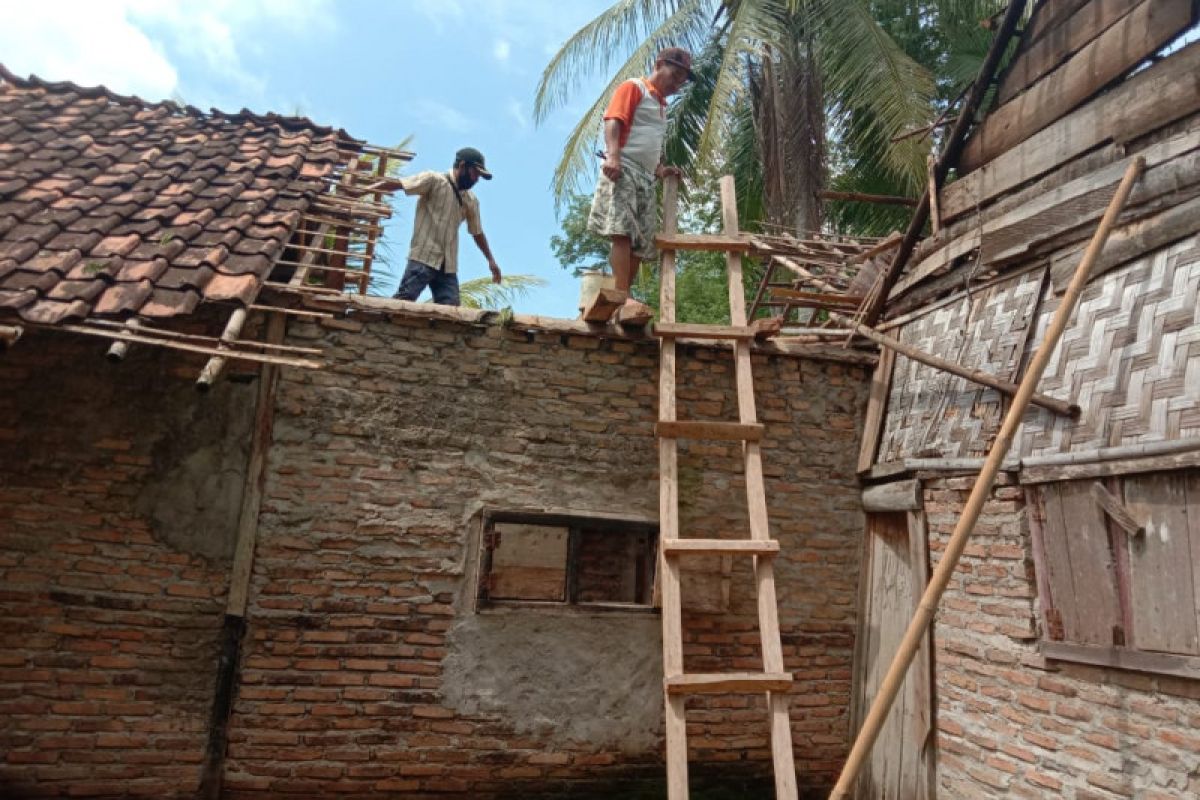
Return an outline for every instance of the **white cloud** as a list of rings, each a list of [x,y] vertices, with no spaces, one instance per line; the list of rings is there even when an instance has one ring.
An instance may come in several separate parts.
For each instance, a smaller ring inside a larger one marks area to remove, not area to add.
[[[0,49],[6,66],[18,75],[32,73],[49,80],[68,80],[83,85],[102,84],[119,93],[140,95],[152,100],[167,98],[178,88],[178,72],[167,58],[161,46],[126,18],[125,7],[118,2],[31,2],[9,4],[5,14],[5,22],[0,28]]]
[[[511,53],[511,45],[507,40],[499,39],[493,44],[493,54],[496,59],[501,62],[507,62]]]
[[[413,110],[418,119],[427,125],[440,127],[450,132],[463,133],[470,131],[475,127],[474,121],[458,110],[438,101],[427,98],[423,98],[414,104]]]
[[[0,52],[7,67],[18,74],[32,72],[48,79],[73,81],[82,85],[103,84],[114,91],[160,101],[183,90],[186,101],[201,105],[213,103],[232,108],[264,103],[266,83],[245,66],[242,54],[255,49],[265,27],[299,38],[324,34],[333,24],[329,0],[42,0],[8,4],[4,25],[0,27]]]

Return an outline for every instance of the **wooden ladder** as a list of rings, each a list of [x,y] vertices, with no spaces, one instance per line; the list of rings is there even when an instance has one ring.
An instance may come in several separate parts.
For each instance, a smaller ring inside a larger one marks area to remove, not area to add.
[[[659,445],[660,483],[660,526],[659,571],[661,587],[668,794],[669,800],[686,800],[688,793],[685,701],[688,694],[766,692],[777,799],[796,800],[797,790],[786,693],[792,682],[792,675],[784,670],[772,560],[779,551],[779,542],[770,539],[761,454],[762,425],[757,423],[750,350],[755,331],[747,324],[740,252],[726,252],[731,318],[731,326],[680,325],[675,323],[675,251],[662,251],[660,323],[654,329],[660,339],[659,421],[656,427]],[[743,555],[753,558],[764,672],[742,673],[690,674],[684,672],[681,594],[681,559],[693,555]],[[741,540],[680,538],[678,509],[677,438],[742,440],[749,520],[750,538]],[[676,417],[676,338],[680,336],[726,339],[734,343],[739,419],[738,423],[677,421]],[[733,177],[725,176],[720,183],[725,235],[737,235],[738,223]],[[678,180],[670,177],[664,187],[664,236],[676,233]]]

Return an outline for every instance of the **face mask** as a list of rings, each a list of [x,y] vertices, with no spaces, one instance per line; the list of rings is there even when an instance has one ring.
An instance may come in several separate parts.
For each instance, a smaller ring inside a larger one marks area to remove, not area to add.
[[[471,170],[469,165],[463,164],[460,169],[457,179],[457,185],[460,190],[466,190],[471,188],[476,181],[471,177]]]

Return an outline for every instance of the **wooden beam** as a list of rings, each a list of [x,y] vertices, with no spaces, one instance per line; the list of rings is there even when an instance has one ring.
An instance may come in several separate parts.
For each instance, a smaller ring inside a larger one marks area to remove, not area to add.
[[[1107,647],[1042,640],[1039,645],[1042,655],[1048,659],[1082,663],[1111,668],[1176,676],[1194,681],[1200,678],[1200,657],[1141,651],[1119,647]]]
[[[964,367],[937,356],[925,352],[834,312],[830,312],[832,318],[864,337],[925,365],[948,372],[964,379],[993,389],[1009,397],[1015,397],[1020,389],[1018,385],[983,371]],[[1074,419],[1081,415],[1079,406],[1069,402],[1031,392],[1032,403],[1061,415]]]
[[[861,500],[864,512],[885,512],[918,511],[924,507],[920,480],[914,479],[889,482],[868,487],[863,490]]]
[[[1120,499],[1115,496],[1100,482],[1094,482],[1091,488],[1092,496],[1111,519],[1130,536],[1141,536],[1145,534],[1145,527],[1136,520]]]
[[[1144,0],[1138,7],[1081,50],[1067,62],[1015,99],[989,114],[967,143],[958,164],[961,171],[968,172],[977,168],[1036,133],[1081,104],[1107,84],[1119,77],[1169,41],[1192,22],[1192,0]]]
[[[1109,198],[1128,166],[1130,159],[1123,159],[1041,193],[1009,211],[971,228],[921,259],[895,286],[890,299],[895,300],[928,278],[946,269],[958,258],[980,247],[986,255],[985,264],[991,266],[1027,259],[1031,253],[1044,253],[1064,237],[1083,238],[1081,226],[1091,223],[1101,215]],[[1177,192],[1186,192],[1191,185],[1200,182],[1200,130],[1189,130],[1155,143],[1137,154],[1146,161],[1147,169],[1128,203],[1131,208]],[[1117,251],[1118,231],[1107,250],[1106,261]],[[1078,259],[1077,253],[1065,269],[1064,283]],[[1092,272],[1093,278],[1101,272]]]
[[[626,292],[602,287],[582,314],[583,321],[601,323],[606,322],[621,308],[628,296]]]
[[[829,800],[847,800],[903,683],[908,670],[927,635],[941,599],[954,574],[984,505],[991,494],[1003,461],[1014,440],[1037,384],[1041,379],[1068,323],[1087,282],[1088,274],[1144,165],[1136,160],[1131,166],[1110,205],[1055,314],[1022,382],[1018,393],[1005,417],[982,470],[973,485],[960,517],[919,603],[917,612],[911,621],[871,705],[870,711],[854,743]]]
[[[683,234],[679,233],[669,234],[664,232],[655,238],[655,244],[658,249],[665,250],[711,251],[720,252],[736,252],[745,253],[753,249],[753,245],[748,237],[737,235],[705,234]]]
[[[1005,104],[1040,78],[1063,62],[1136,6],[1140,0],[1096,0],[1085,4],[1061,24],[1048,31],[1046,35],[1022,51],[1012,62],[1000,83],[997,96],[999,104]]]
[[[1027,48],[1054,29],[1080,8],[1095,0],[1042,0],[1035,2],[1034,10],[1024,32],[1021,37],[1021,44],[1023,48]]]
[[[936,184],[943,185],[951,168],[957,164],[966,135],[987,92],[997,69],[1021,18],[1026,4],[1025,0],[1011,0],[974,83],[965,100],[957,120],[948,137],[942,155],[935,168]],[[869,326],[874,325],[881,315],[891,291],[913,251],[928,219],[930,210],[930,195],[926,189],[902,241],[893,259],[881,276],[877,292],[863,310],[862,321]]]
[[[1159,454],[1139,456],[1114,457],[1083,463],[1066,463],[1024,467],[1020,471],[1021,484],[1032,484],[1128,475],[1139,473],[1166,471],[1187,468],[1200,467],[1200,448]]]
[[[942,193],[942,213],[944,221],[972,211],[992,198],[1065,164],[1074,157],[1108,141],[1122,144],[1188,115],[1200,109],[1200,41],[1186,47],[1122,83],[995,158],[984,167],[974,171],[945,186]]]
[[[266,474],[266,460],[271,441],[273,427],[275,392],[279,371],[275,364],[263,365],[259,380],[256,410],[250,454],[238,523],[237,537],[225,614],[244,618],[247,604],[259,513]],[[283,341],[286,328],[286,317],[273,314],[268,319],[266,338],[268,342],[277,344]]]
[[[1132,222],[1116,230],[1111,238],[1109,246],[1094,268],[1092,279],[1196,232],[1196,222],[1200,217],[1200,196],[1169,208],[1153,216]],[[1051,281],[1056,293],[1062,293],[1069,278],[1069,265],[1073,259],[1078,258],[1080,251],[1073,247],[1068,251],[1051,257]]]
[[[831,293],[809,292],[801,290],[776,288],[771,288],[772,297],[777,297],[789,301],[792,305],[825,307],[829,306],[853,309],[857,309],[864,298],[845,294]]]
[[[856,202],[891,205],[897,205],[909,207],[916,207],[920,201],[916,198],[871,194],[856,192],[851,192],[824,190],[819,193],[819,197],[824,200]]]

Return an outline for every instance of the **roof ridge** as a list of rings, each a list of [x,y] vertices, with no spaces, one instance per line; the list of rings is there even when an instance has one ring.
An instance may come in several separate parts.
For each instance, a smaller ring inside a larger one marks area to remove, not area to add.
[[[334,135],[341,141],[351,145],[367,145],[366,141],[355,138],[343,129],[320,125],[305,116],[286,116],[271,112],[260,114],[245,108],[238,112],[229,113],[212,107],[207,113],[194,106],[169,100],[151,102],[134,95],[123,95],[115,92],[102,85],[86,87],[67,81],[48,81],[31,73],[26,79],[16,75],[0,61],[0,85],[7,83],[19,88],[34,88],[56,93],[72,92],[87,98],[104,98],[118,104],[135,106],[145,109],[162,109],[174,114],[186,115],[201,119],[216,119],[237,122],[247,121],[262,124],[274,124],[287,131],[310,131],[319,135]]]

